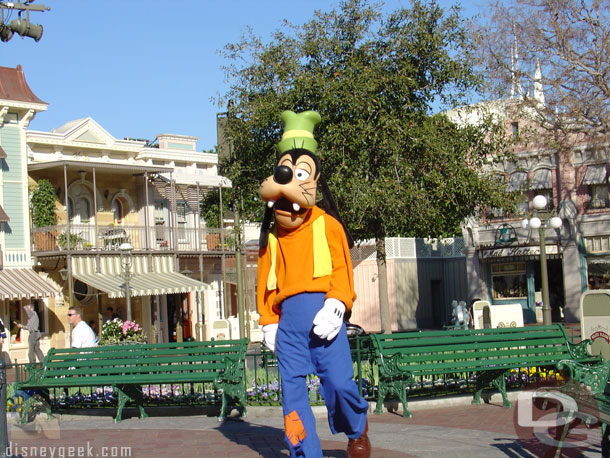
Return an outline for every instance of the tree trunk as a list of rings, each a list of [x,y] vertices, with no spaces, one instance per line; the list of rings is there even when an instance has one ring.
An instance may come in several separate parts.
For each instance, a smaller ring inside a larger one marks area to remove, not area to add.
[[[392,325],[391,317],[388,293],[387,268],[386,260],[385,239],[382,228],[380,229],[376,237],[376,252],[378,272],[378,289],[381,326],[382,332],[388,333],[392,333],[391,323]]]

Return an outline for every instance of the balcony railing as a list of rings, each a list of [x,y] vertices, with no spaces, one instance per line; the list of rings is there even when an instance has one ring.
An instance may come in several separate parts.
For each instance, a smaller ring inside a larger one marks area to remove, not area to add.
[[[58,225],[32,229],[32,252],[50,252],[77,251],[118,251],[120,245],[125,242],[129,242],[133,247],[134,251],[209,251],[214,252],[231,251],[235,249],[234,238],[231,229],[205,228],[195,228],[156,226],[151,227],[114,225],[110,226],[98,226],[96,230],[95,226],[80,224],[70,224],[70,237],[67,237],[67,225]]]

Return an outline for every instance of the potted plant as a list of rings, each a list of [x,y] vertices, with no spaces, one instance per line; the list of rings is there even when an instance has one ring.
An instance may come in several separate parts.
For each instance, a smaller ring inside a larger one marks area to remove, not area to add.
[[[41,179],[32,192],[30,201],[32,208],[32,223],[35,228],[44,228],[54,226],[57,222],[57,218],[55,202],[56,197],[53,186],[48,179]],[[55,247],[55,235],[54,231],[34,231],[34,245],[37,250],[53,250]]]
[[[69,239],[70,245],[70,249],[75,249],[85,240],[78,235],[74,233],[70,233]],[[67,248],[67,237],[65,232],[61,232],[57,237],[57,244],[62,250]]]
[[[146,336],[141,326],[134,321],[123,321],[119,318],[115,318],[103,324],[100,342],[101,345],[122,345],[146,343]]]

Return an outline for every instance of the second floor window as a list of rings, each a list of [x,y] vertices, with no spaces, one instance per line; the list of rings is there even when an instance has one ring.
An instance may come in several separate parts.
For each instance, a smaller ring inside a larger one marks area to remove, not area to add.
[[[553,193],[552,189],[540,189],[535,192],[535,195],[543,195],[547,200],[547,204],[545,208],[545,210],[549,211],[554,209],[555,207],[554,206]]]
[[[609,199],[608,184],[600,184],[598,185],[591,185],[590,188],[591,201],[590,202],[590,208],[596,209],[601,208],[607,208],[609,205]]]
[[[540,168],[534,172],[534,174],[530,183],[530,189],[534,195],[543,195],[547,200],[547,205],[545,209],[549,211],[554,209],[553,190],[552,170],[548,168]]]
[[[119,199],[115,199],[112,203],[112,211],[113,209],[114,220],[116,224],[122,224],[123,222],[123,206],[120,200]]]
[[[187,202],[176,202],[176,218],[178,234],[178,240],[187,240],[187,234],[186,230],[187,224]]]
[[[599,165],[588,165],[582,184],[589,186],[590,198],[589,208],[595,209],[598,208],[607,208],[609,204],[608,186],[606,164],[601,164]]]

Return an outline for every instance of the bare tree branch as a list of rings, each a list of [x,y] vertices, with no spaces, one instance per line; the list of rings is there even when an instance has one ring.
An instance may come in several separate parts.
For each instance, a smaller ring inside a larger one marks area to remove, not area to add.
[[[487,78],[489,92],[495,96],[508,96],[512,88],[519,88],[517,94],[522,100],[521,107],[536,115],[542,127],[555,134],[559,132],[568,135],[576,133],[593,136],[609,134],[610,127],[610,0],[515,0],[509,2],[498,2],[490,6],[490,15],[481,22],[477,31],[482,68]],[[539,61],[540,74],[536,72]]]

